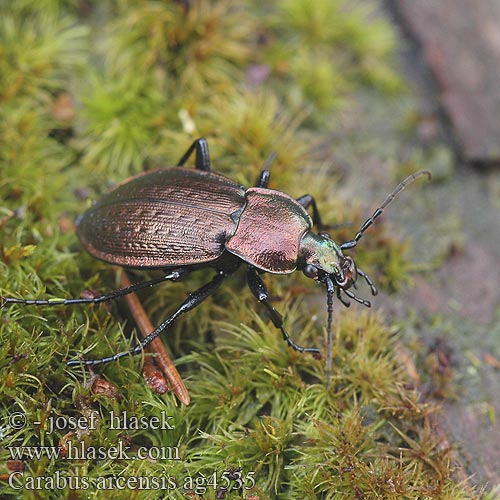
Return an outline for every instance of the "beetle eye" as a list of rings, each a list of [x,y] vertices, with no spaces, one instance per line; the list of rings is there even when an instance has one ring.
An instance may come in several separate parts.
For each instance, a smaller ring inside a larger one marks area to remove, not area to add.
[[[306,276],[310,278],[315,279],[318,277],[318,269],[314,266],[310,264],[308,264],[303,268],[303,272]]]

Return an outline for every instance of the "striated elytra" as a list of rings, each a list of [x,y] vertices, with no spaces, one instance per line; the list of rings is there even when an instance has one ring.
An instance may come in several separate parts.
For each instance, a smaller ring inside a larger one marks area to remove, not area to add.
[[[371,303],[350,291],[359,275],[365,280],[374,296],[377,291],[372,281],[344,251],[354,247],[384,209],[409,183],[424,174],[430,176],[430,172],[423,170],[416,172],[402,181],[360,228],[353,239],[339,245],[326,233],[314,198],[307,193],[296,200],[284,192],[268,188],[270,171],[265,167],[255,186],[248,189],[211,170],[207,140],[201,138],[194,142],[175,167],[151,171],[128,179],[98,201],[77,220],[77,233],[84,247],[91,255],[108,263],[131,268],[165,270],[161,277],[100,296],[86,299],[45,300],[3,299],[7,303],[50,305],[103,302],[164,281],[174,281],[201,267],[213,267],[217,273],[210,281],[189,295],[179,308],[131,350],[100,359],[68,361],[68,365],[94,365],[118,359],[129,354],[137,354],[181,315],[199,305],[242,265],[246,267],[247,283],[252,293],[267,309],[274,325],[280,329],[288,345],[301,352],[319,353],[319,348],[297,346],[285,328],[282,317],[271,304],[266,286],[259,275],[265,272],[276,274],[289,274],[298,270],[326,287],[328,315],[327,331],[330,345],[334,293],[346,307],[350,302],[343,295],[369,307]],[[182,165],[195,153],[195,168],[186,168]]]

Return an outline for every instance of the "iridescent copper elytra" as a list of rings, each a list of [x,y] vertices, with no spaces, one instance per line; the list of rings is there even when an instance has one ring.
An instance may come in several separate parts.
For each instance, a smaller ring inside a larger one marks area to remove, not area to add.
[[[248,189],[219,174],[212,172],[207,141],[202,138],[196,140],[181,158],[176,167],[147,172],[127,180],[101,199],[77,220],[77,233],[85,249],[93,256],[111,264],[138,269],[163,269],[163,276],[96,297],[81,299],[30,300],[4,297],[5,304],[63,305],[104,302],[165,281],[177,281],[199,267],[213,267],[217,273],[210,281],[190,294],[178,309],[130,350],[99,359],[79,359],[68,361],[68,365],[96,365],[140,353],[181,315],[198,306],[244,263],[246,267],[247,283],[252,293],[267,309],[274,326],[280,329],[288,345],[298,351],[319,354],[319,348],[299,346],[291,337],[285,328],[282,317],[270,302],[268,291],[260,275],[264,272],[275,274],[289,274],[300,269],[305,275],[326,286],[328,317],[327,324],[328,346],[331,342],[334,293],[346,307],[351,299],[369,307],[370,302],[355,295],[351,290],[360,275],[366,282],[374,296],[377,292],[375,285],[344,251],[355,247],[365,232],[382,212],[406,186],[422,175],[432,176],[429,171],[421,170],[403,180],[361,227],[352,240],[339,245],[327,233],[311,231],[315,225],[320,232],[324,227],[315,200],[309,193],[296,199],[280,191],[269,189],[269,168],[264,166],[255,187]],[[182,167],[194,152],[196,169]],[[331,369],[327,356],[327,373]],[[312,218],[306,211],[312,208]]]

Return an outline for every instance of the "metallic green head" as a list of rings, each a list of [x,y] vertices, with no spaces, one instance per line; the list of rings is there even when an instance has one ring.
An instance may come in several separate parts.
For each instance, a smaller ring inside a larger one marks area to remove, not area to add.
[[[358,275],[356,266],[352,257],[344,255],[339,245],[332,240],[326,233],[317,234],[310,231],[305,233],[300,243],[301,268],[305,275],[319,282],[324,282],[327,275],[332,280],[334,285],[346,290],[355,284]]]

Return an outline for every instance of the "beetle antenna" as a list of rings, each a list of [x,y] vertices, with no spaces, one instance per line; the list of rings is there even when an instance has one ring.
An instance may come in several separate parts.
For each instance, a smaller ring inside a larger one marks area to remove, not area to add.
[[[327,310],[328,314],[327,321],[327,342],[326,365],[326,384],[327,390],[330,386],[331,375],[332,369],[332,331],[333,309],[333,296],[335,289],[334,285],[330,277],[326,274],[327,296]]]
[[[375,211],[372,216],[367,219],[363,224],[353,239],[340,245],[342,250],[355,247],[365,232],[381,214],[386,207],[391,203],[400,192],[404,190],[406,186],[413,182],[414,180],[423,175],[427,175],[430,182],[432,175],[429,170],[419,170],[405,179],[399,184],[396,187],[387,197],[383,203]]]

